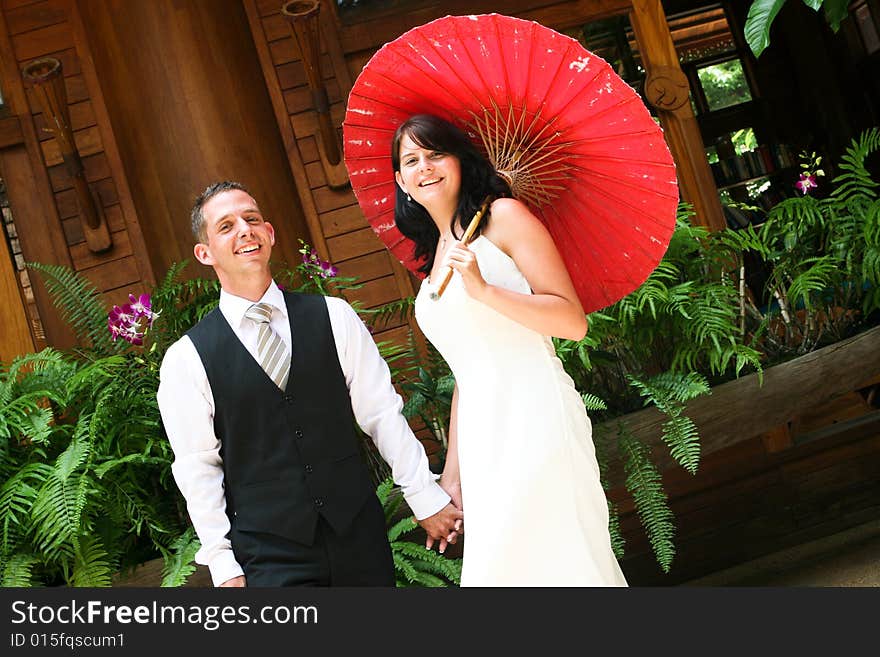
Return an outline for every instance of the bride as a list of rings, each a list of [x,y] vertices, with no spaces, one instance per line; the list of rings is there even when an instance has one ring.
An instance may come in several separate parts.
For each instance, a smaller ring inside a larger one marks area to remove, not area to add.
[[[511,198],[508,185],[456,126],[431,115],[414,115],[397,129],[392,143],[392,163],[398,187],[394,219],[400,231],[415,243],[415,257],[425,259],[420,271],[426,275],[416,299],[416,318],[425,335],[445,358],[455,377],[447,455],[440,483],[466,515],[467,534],[463,554],[462,586],[627,586],[612,550],[608,526],[608,510],[591,439],[591,425],[579,394],[557,358],[549,336],[578,340],[587,333],[587,321],[567,271],[547,229],[522,203]],[[458,241],[486,196],[494,200],[469,246]],[[434,294],[448,266],[455,272],[439,300]]]

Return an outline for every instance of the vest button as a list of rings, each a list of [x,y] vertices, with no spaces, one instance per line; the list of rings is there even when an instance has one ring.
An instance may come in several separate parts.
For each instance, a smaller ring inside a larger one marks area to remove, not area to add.
[[[295,433],[296,438],[300,439],[303,438],[303,432],[301,429],[297,429],[296,428]]]
[[[323,499],[321,498],[315,498],[314,501],[314,505],[317,507],[322,507],[324,503]]]
[[[283,397],[283,400],[288,403],[293,403],[294,401],[294,396],[289,394],[285,394]]]
[[[312,473],[313,471],[313,467],[310,465],[306,465],[305,467],[305,471],[308,473]]]

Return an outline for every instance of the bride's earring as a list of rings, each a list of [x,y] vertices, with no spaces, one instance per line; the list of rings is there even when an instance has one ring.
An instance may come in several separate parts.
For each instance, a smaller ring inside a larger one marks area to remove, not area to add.
[[[406,195],[407,202],[412,202],[411,196],[408,192]]]

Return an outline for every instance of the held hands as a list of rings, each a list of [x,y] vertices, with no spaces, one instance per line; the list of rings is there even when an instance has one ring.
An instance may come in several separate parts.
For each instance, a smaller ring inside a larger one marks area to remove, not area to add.
[[[467,294],[478,301],[488,286],[482,275],[475,254],[466,246],[457,241],[449,250],[444,259],[444,265],[450,267],[461,275]]]
[[[442,555],[448,544],[454,544],[457,540],[458,534],[462,532],[463,512],[451,502],[437,513],[418,522],[427,532],[426,548],[431,549],[435,541],[439,541],[439,551]]]

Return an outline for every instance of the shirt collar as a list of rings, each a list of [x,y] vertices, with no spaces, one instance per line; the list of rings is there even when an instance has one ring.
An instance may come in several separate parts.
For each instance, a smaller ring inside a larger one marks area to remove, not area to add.
[[[219,305],[221,311],[231,326],[241,326],[245,313],[255,302],[232,294],[221,289]],[[273,280],[258,302],[270,305],[285,318],[287,317],[287,306],[282,291]]]

